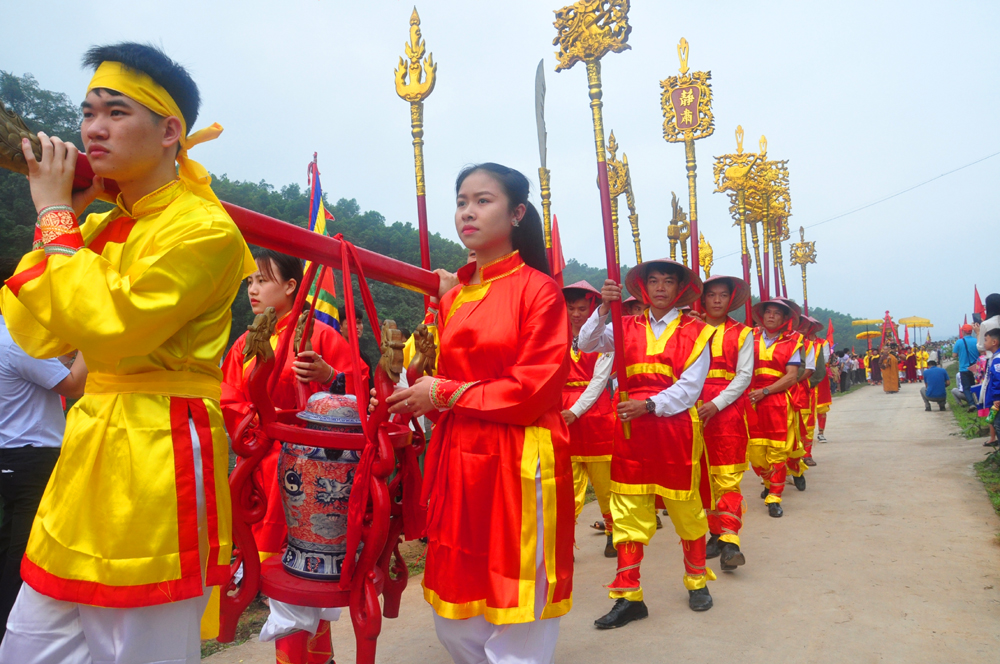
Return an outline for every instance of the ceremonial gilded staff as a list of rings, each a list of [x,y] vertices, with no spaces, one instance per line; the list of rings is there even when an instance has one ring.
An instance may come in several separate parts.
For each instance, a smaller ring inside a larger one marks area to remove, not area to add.
[[[537,127],[540,160],[539,177],[540,191],[543,219],[543,225],[546,251],[547,255],[551,252],[552,246],[550,172],[547,168],[547,134],[544,117],[544,103],[546,88],[544,77],[544,58],[539,63],[536,71],[535,94],[536,128]]]
[[[713,117],[711,110],[712,93],[710,84],[711,72],[694,72],[689,74],[687,62],[689,50],[688,42],[683,37],[677,47],[680,63],[680,76],[669,77],[660,83],[662,89],[661,104],[664,117],[663,130],[665,139],[669,142],[683,142],[685,146],[686,164],[688,178],[690,231],[692,259],[691,267],[697,275],[699,266],[696,183],[696,167],[694,141],[709,136],[714,132]]]
[[[622,159],[618,160],[616,155],[618,147],[613,130],[609,135],[607,149],[608,153],[607,162],[609,189],[611,204],[612,223],[614,234],[616,259],[620,264],[620,248],[618,228],[619,217],[618,210],[618,198],[624,193],[629,211],[629,217],[636,253],[637,263],[642,262],[638,223],[638,219],[632,187],[631,176],[627,156],[623,153]]]
[[[621,284],[620,264],[616,256],[605,148],[602,112],[601,66],[600,59],[609,52],[621,52],[628,49],[627,39],[631,29],[627,22],[629,0],[581,0],[574,4],[555,11],[555,26],[558,33],[552,44],[558,45],[556,72],[568,69],[580,61],[586,64],[595,138],[598,178],[604,230],[608,278]],[[615,366],[619,383],[619,397],[622,402],[628,400],[627,374],[623,349],[624,336],[621,318],[621,301],[615,301],[610,305],[615,344]],[[624,421],[623,427],[626,438],[630,436],[630,424]]]
[[[404,100],[410,102],[411,114],[411,131],[413,141],[421,265],[425,270],[430,270],[429,243],[425,191],[423,148],[423,102],[433,91],[436,80],[436,66],[430,53],[421,63],[426,47],[421,35],[419,16],[415,7],[410,19],[410,42],[404,45],[405,54],[409,61],[408,65],[401,56],[395,74],[396,93]],[[425,296],[425,308],[429,302]]]
[[[713,250],[710,244],[704,237],[703,233],[699,233],[699,261],[700,265],[704,271],[706,279],[710,277],[710,272],[711,268],[714,264],[713,257]]]
[[[807,291],[806,268],[807,264],[811,263],[816,264],[816,259],[815,242],[806,242],[804,239],[804,228],[800,226],[800,243],[795,243],[790,246],[791,255],[790,262],[793,265],[800,265],[802,272],[803,300],[803,312],[808,316],[808,304]]]
[[[682,258],[682,264],[687,265],[688,255],[686,243],[691,234],[690,227],[686,214],[678,203],[676,194],[672,191],[672,217],[667,229],[667,233],[670,245],[670,254],[671,260],[676,260],[676,248],[679,242],[681,246]]]
[[[790,205],[788,193],[788,178],[787,161],[764,160],[753,170],[746,195],[747,221],[751,226],[756,256],[759,262],[760,256],[757,250],[756,223],[762,224],[763,240],[763,264],[758,263],[758,282],[763,299],[770,298],[770,250],[773,244],[775,251],[775,295],[781,295],[778,284],[780,245],[777,223],[787,218]],[[734,217],[738,219],[736,195],[730,192],[731,205],[730,210]],[[761,151],[766,153],[766,139],[761,137]]]
[[[736,196],[736,213],[741,235],[741,253],[744,280],[750,284],[750,260],[747,242],[745,193],[751,182],[750,174],[753,168],[764,155],[743,152],[743,141],[744,133],[741,125],[736,128],[737,152],[718,156],[713,167],[716,185],[716,192],[733,192]],[[753,326],[750,297],[746,304],[746,323]]]

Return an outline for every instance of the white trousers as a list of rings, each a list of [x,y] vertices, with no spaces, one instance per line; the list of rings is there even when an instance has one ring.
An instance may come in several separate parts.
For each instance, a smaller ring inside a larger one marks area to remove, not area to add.
[[[132,608],[107,608],[61,601],[43,595],[23,584],[8,619],[6,635],[0,645],[0,664],[197,664],[200,660],[200,622],[209,598],[208,588],[201,597],[153,606]],[[196,477],[196,498],[200,549],[203,562],[207,551],[207,523],[200,441],[193,421],[189,420]]]
[[[516,624],[496,625],[488,623],[482,615],[463,620],[448,619],[434,614],[436,634],[456,664],[552,664],[559,631],[560,618],[539,619],[546,602],[548,585],[544,561],[542,495],[540,465],[536,477],[537,532],[536,547],[536,589],[534,610],[536,618],[533,622]]]
[[[269,642],[299,631],[306,631],[315,636],[318,629],[320,620],[338,621],[342,611],[341,608],[325,608],[305,607],[284,603],[270,598],[269,603],[270,613],[261,631],[259,638],[260,642]]]

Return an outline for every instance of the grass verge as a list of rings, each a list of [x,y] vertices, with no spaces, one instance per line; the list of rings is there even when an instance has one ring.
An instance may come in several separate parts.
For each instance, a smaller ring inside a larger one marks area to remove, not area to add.
[[[868,387],[868,383],[856,383],[851,385],[846,392],[838,391],[832,394],[833,398],[844,396],[848,394],[852,393],[864,387]]]
[[[957,385],[956,375],[958,370],[958,362],[950,362],[945,368],[951,382],[947,391],[948,405],[964,437],[970,439],[988,435],[989,431],[988,427],[983,426],[983,422],[975,412],[968,412],[966,408],[959,403],[951,392],[951,388]]]
[[[974,464],[975,471],[982,482],[985,488],[996,513],[1000,516],[1000,452],[994,451],[983,460]],[[1000,534],[998,534],[998,544],[1000,544]]]

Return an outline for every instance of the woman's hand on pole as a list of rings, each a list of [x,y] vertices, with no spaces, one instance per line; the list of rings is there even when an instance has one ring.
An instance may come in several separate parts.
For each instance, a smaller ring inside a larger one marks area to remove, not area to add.
[[[429,376],[422,376],[410,387],[393,393],[386,401],[391,405],[389,413],[394,414],[411,414],[417,418],[436,409],[431,400],[430,391],[434,378]]]
[[[439,283],[438,300],[442,299],[447,292],[459,285],[459,280],[456,274],[447,271],[443,269],[438,269],[433,272],[438,275],[440,280]]]

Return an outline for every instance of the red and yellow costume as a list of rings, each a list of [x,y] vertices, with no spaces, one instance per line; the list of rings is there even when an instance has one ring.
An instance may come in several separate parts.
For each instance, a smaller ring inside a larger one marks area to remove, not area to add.
[[[709,494],[704,442],[695,404],[703,386],[708,367],[707,346],[714,330],[698,319],[678,310],[698,299],[702,288],[700,280],[687,268],[665,259],[639,264],[625,278],[630,292],[648,304],[650,300],[643,285],[647,269],[666,263],[681,272],[679,296],[660,322],[670,320],[658,337],[653,331],[648,314],[623,317],[624,350],[630,400],[645,400],[660,394],[678,383],[686,372],[699,360],[701,374],[695,377],[695,392],[689,407],[674,414],[663,416],[647,413],[630,421],[630,437],[626,438],[620,420],[615,429],[615,441],[611,467],[611,510],[613,518],[613,542],[618,552],[618,566],[615,579],[609,587],[610,597],[638,601],[643,599],[639,570],[644,548],[656,531],[656,498],[662,499],[682,543],[685,561],[684,585],[690,590],[704,588],[707,580],[714,579],[714,573],[705,566],[705,534],[709,528],[701,500]],[[592,336],[606,343],[611,342],[610,329],[604,328]],[[581,329],[581,348],[590,348],[590,334]],[[588,321],[586,328],[599,327],[599,310]]]
[[[605,388],[598,396],[593,405],[569,426],[570,450],[574,481],[576,513],[577,518],[584,505],[588,480],[593,484],[596,496],[605,524],[606,532],[611,534],[612,520],[610,505],[610,469],[614,442],[615,416],[610,397]],[[570,371],[563,392],[562,406],[564,410],[572,409],[594,378],[595,368],[601,353],[586,353],[570,348]]]
[[[792,390],[786,390],[764,396],[754,407],[756,417],[750,420],[749,460],[756,474],[761,477],[769,491],[765,503],[780,503],[786,477],[786,461],[795,448],[798,435],[798,415]],[[754,328],[755,350],[754,375],[750,390],[761,390],[772,385],[785,375],[787,365],[792,362],[803,346],[802,334],[790,330],[787,323],[785,328],[775,333],[781,335],[769,345],[765,340],[763,327]],[[762,303],[758,303],[755,308],[760,308]]]
[[[0,295],[7,326],[15,340],[34,357],[53,357],[79,348],[90,369],[85,395],[68,414],[63,450],[37,512],[22,567],[22,577],[34,590],[57,600],[108,607],[141,607],[202,596],[205,585],[220,585],[228,579],[231,550],[231,515],[228,485],[228,447],[220,404],[221,361],[229,336],[232,303],[242,279],[257,269],[237,228],[218,203],[203,196],[196,185],[176,179],[127,207],[120,196],[111,212],[90,215],[80,229],[81,247],[68,255],[37,250],[26,255]],[[196,505],[197,466],[202,471],[207,519],[207,546],[199,553],[198,509]],[[200,460],[193,458],[191,422],[200,444]]]
[[[478,266],[469,263],[457,272],[462,285],[448,292],[441,301],[439,327],[441,343],[438,376],[432,387],[432,399],[446,409],[435,427],[425,463],[425,493],[429,500],[426,570],[423,581],[424,595],[439,616],[458,620],[481,615],[496,626],[562,616],[571,609],[574,529],[574,495],[567,428],[560,413],[561,396],[569,370],[569,329],[564,297],[551,278],[529,267],[516,251],[482,268],[478,285],[469,283]],[[542,615],[535,615],[536,547],[542,547],[547,594]],[[536,503],[536,475],[540,477],[541,510]]]
[[[814,391],[810,384],[810,378],[806,377],[804,372],[800,372],[800,379],[789,391],[792,395],[793,405],[796,410],[796,439],[786,463],[788,474],[797,477],[803,476],[807,467],[801,460],[811,455],[813,429],[815,424],[814,413],[815,406]],[[803,368],[815,368],[816,353],[818,349],[814,341],[809,339],[803,333],[800,354]]]
[[[743,473],[749,468],[748,447],[749,435],[747,419],[748,401],[744,391],[736,400],[713,416],[703,425],[703,432],[709,464],[709,475],[715,507],[707,511],[709,531],[721,540],[740,545],[739,535],[746,506],[740,488]],[[711,362],[700,401],[707,403],[718,397],[730,384],[736,376],[739,353],[748,337],[752,336],[752,329],[728,317],[725,322],[715,328],[711,343]]]
[[[832,395],[829,377],[829,366],[827,365],[824,378],[815,388],[816,412],[816,425],[820,433],[824,431],[828,412],[832,405]],[[823,354],[827,359],[830,353],[829,340],[822,338],[817,338],[816,343],[818,347],[818,354]],[[873,356],[876,365],[880,359],[877,354]]]
[[[612,519],[610,511],[610,467],[614,440],[615,414],[607,388],[613,354],[584,353],[573,344],[570,349],[570,371],[563,393],[562,409],[573,412],[577,419],[569,425],[571,458],[573,471],[576,512],[577,519],[585,505],[588,480],[592,484],[604,523],[606,534],[611,535]],[[569,302],[571,297],[583,297],[589,302],[591,315],[598,304],[600,293],[584,280],[562,288]],[[603,371],[597,373],[598,365]]]
[[[261,560],[281,553],[286,541],[287,529],[277,471],[280,448],[276,443],[258,467],[260,486],[264,487],[267,500],[267,508],[263,520],[252,525],[252,529]],[[221,406],[229,436],[234,436],[239,425],[250,409],[249,377],[255,363],[255,357],[245,361],[243,356],[246,332],[233,345],[222,366],[223,376]],[[327,324],[314,320],[311,341],[313,350],[337,372],[351,373],[351,348],[340,333]],[[292,409],[297,407],[296,392],[297,381],[292,366],[296,356],[291,348],[270,397],[276,409]],[[279,337],[293,321],[287,313],[276,325],[275,333],[270,340],[273,349],[277,349]],[[309,383],[306,390],[311,394],[324,390],[330,384]],[[366,368],[362,362],[363,370],[367,376]]]

